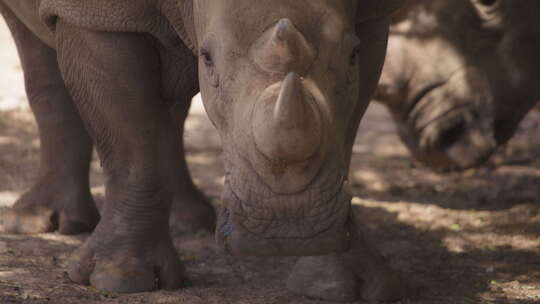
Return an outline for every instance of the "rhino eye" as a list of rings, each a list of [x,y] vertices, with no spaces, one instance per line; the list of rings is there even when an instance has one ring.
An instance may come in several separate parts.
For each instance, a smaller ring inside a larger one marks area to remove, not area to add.
[[[483,5],[486,6],[491,6],[496,4],[499,0],[482,0],[478,1]]]
[[[478,15],[483,22],[485,26],[490,27],[496,27],[500,26],[503,20],[503,14],[502,10],[504,0],[470,0],[474,6],[476,10]]]
[[[357,45],[357,46],[353,48],[353,50],[351,54],[350,60],[350,64],[351,66],[355,66],[358,60],[358,58],[357,60],[360,50],[360,45]]]
[[[209,67],[213,66],[213,62],[212,57],[210,51],[204,48],[203,47],[200,51],[200,55],[204,63],[207,67]]]
[[[500,6],[503,1],[504,0],[472,0],[472,3],[476,6],[478,10],[484,11],[486,13],[494,13]]]
[[[349,62],[350,66],[356,66],[361,49],[362,44],[359,38],[354,34],[348,34],[344,36],[343,42],[344,48],[350,50],[350,57]]]
[[[208,49],[204,47],[200,49],[200,56],[203,63],[205,67],[205,72],[210,85],[214,87],[218,87],[219,85],[219,77],[215,69],[215,67],[213,59],[211,53]]]

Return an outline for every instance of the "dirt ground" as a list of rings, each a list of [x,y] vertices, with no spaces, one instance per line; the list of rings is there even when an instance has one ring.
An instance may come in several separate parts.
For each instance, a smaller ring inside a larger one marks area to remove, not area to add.
[[[487,167],[458,174],[438,175],[414,164],[397,138],[388,115],[381,106],[373,105],[364,119],[354,150],[351,178],[356,196],[353,202],[359,222],[363,224],[370,239],[374,241],[395,268],[400,269],[422,291],[419,299],[402,303],[435,304],[487,303],[524,304],[540,303],[540,113],[532,113],[522,125],[517,135],[507,147],[501,150]],[[109,294],[71,283],[65,272],[65,259],[88,236],[68,237],[53,233],[27,236],[0,234],[0,303],[167,303],[236,304],[327,303],[293,295],[285,287],[285,278],[296,258],[235,258],[223,255],[214,244],[212,236],[203,234],[177,236],[175,243],[187,267],[191,281],[186,288],[172,292],[161,291],[131,295]],[[0,22],[0,206],[9,207],[37,176],[39,161],[36,128],[25,101],[20,70],[13,47],[5,29]],[[224,170],[221,165],[219,140],[199,104],[194,107],[187,124],[186,139],[189,165],[197,184],[218,204]],[[92,169],[92,190],[98,201],[103,195],[102,179],[98,162],[94,161]]]

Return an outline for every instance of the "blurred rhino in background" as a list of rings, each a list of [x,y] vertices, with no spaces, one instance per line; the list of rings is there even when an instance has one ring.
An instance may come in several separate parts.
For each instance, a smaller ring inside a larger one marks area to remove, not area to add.
[[[425,1],[411,0],[395,19],[391,32],[387,59],[376,98],[388,107],[396,123],[399,135],[417,160],[434,169],[444,171],[470,168],[486,161],[498,146],[505,144],[514,134],[519,123],[540,98],[540,87],[537,83],[540,78],[540,19],[537,14],[540,10],[540,1],[528,0],[445,0]]]

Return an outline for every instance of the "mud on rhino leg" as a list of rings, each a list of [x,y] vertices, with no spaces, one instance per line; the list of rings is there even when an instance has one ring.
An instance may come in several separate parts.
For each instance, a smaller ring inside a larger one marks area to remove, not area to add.
[[[1,2],[0,11],[5,18],[17,45],[24,73],[27,96],[38,125],[41,144],[41,160],[39,177],[32,188],[22,195],[12,208],[3,212],[0,221],[3,221],[4,231],[14,233],[37,233],[53,231],[57,229],[63,234],[73,234],[92,231],[99,221],[99,215],[89,189],[89,167],[92,150],[92,142],[66,89],[58,67],[55,51],[42,42],[15,17]]]
[[[179,152],[171,162],[177,162],[180,167],[180,182],[175,189],[171,211],[170,220],[171,233],[175,234],[188,232],[192,233],[200,231],[213,231],[215,226],[216,214],[209,200],[194,184],[187,166],[183,140],[184,126],[193,97],[199,90],[197,68],[197,61],[191,50],[182,45],[171,49],[163,48],[159,50],[162,64],[164,95],[170,104],[169,110],[180,132]]]
[[[178,157],[180,135],[162,97],[162,75],[157,41],[149,35],[134,33],[97,32],[79,28],[66,24],[61,19],[57,22],[56,31],[60,66],[68,87],[96,144],[103,166],[106,179],[106,195],[102,219],[91,236],[71,257],[68,268],[70,279],[82,284],[90,284],[98,289],[116,292],[139,292],[153,290],[157,288],[172,289],[180,287],[185,272],[170,237],[168,221],[174,189],[181,182],[179,163],[169,161]]]
[[[355,229],[350,229],[357,232],[352,238],[353,239],[351,248],[348,252],[324,256],[302,257],[294,267],[288,279],[287,284],[288,289],[295,293],[313,298],[331,301],[346,302],[355,301],[359,299],[367,300],[371,303],[394,301],[416,296],[416,291],[410,288],[410,283],[406,282],[400,273],[390,268],[383,257],[374,246],[365,240],[361,233]]]

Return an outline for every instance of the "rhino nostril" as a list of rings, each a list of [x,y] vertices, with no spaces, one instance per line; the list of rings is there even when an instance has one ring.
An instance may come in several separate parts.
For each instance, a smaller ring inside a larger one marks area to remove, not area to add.
[[[455,144],[463,135],[466,129],[465,123],[463,122],[459,122],[451,127],[444,130],[440,133],[439,140],[439,144],[441,148],[448,148]]]

